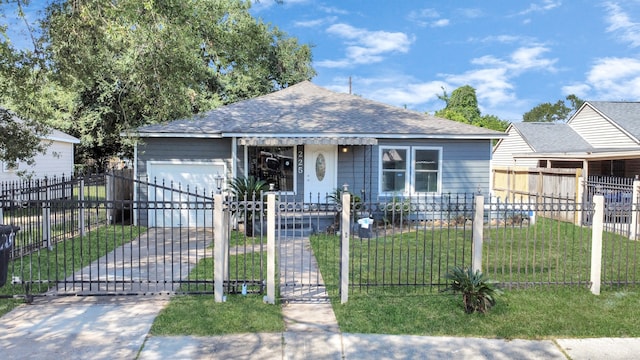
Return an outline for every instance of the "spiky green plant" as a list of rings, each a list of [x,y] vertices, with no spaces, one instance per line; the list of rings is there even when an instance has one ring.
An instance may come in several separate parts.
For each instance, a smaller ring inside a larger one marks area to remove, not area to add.
[[[246,206],[246,202],[257,201],[261,201],[262,192],[269,189],[269,184],[265,181],[252,176],[247,177],[238,177],[231,179],[228,183],[230,190],[235,196],[237,200],[241,201],[240,206],[236,210],[240,216],[244,218],[245,226],[245,234],[248,236],[254,236],[253,217],[255,210],[254,206]]]
[[[475,271],[470,267],[455,267],[446,275],[446,279],[452,281],[445,290],[457,293],[462,293],[465,312],[470,313],[476,312],[485,313],[496,303],[496,295],[500,295],[501,291],[496,286],[479,271]]]

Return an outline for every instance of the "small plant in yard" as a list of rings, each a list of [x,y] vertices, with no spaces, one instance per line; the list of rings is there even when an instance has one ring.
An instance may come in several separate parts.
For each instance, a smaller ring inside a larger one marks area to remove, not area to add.
[[[249,177],[238,177],[229,181],[229,186],[232,193],[242,202],[261,201],[262,192],[269,190],[269,184],[265,181],[251,176]],[[252,207],[244,204],[237,211],[240,217],[244,218],[245,226],[245,235],[253,237],[254,235],[254,228],[253,220],[254,214],[257,210]]]
[[[486,313],[496,302],[496,296],[502,292],[479,271],[475,271],[470,267],[465,268],[461,267],[454,267],[445,277],[452,282],[445,290],[457,293],[462,293],[463,299],[463,303],[466,313],[471,313],[475,312]]]

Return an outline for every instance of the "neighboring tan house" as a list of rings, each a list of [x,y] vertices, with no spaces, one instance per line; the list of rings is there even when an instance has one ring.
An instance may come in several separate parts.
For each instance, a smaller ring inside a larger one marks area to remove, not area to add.
[[[354,95],[333,92],[306,81],[277,92],[228,105],[191,118],[171,122],[167,124],[140,127],[135,135],[140,138],[135,151],[134,168],[138,179],[177,185],[203,191],[216,191],[216,176],[227,180],[244,176],[254,176],[273,184],[276,190],[297,201],[326,202],[328,195],[348,183],[350,192],[361,197],[362,201],[374,201],[379,197],[408,196],[439,196],[446,194],[489,192],[492,140],[504,137],[503,133],[379,103]]]
[[[632,177],[640,173],[640,102],[620,102],[588,101],[574,114],[566,124],[546,123],[512,123],[507,130],[507,137],[499,140],[493,151],[492,166],[497,167],[577,168],[582,169],[583,174],[590,176],[603,176]]]

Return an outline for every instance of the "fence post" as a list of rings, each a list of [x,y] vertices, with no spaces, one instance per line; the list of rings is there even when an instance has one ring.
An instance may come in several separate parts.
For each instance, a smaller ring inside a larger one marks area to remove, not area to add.
[[[78,197],[80,203],[79,212],[79,217],[78,222],[79,232],[81,236],[85,236],[85,206],[84,199],[85,201],[84,190],[84,179],[81,179],[79,184],[79,188]]]
[[[351,201],[351,197],[348,191],[348,185],[344,183],[341,199],[342,204],[341,223],[341,245],[340,249],[341,253],[340,274],[340,289],[341,303],[344,304],[348,301],[349,283],[349,265],[350,233],[351,223],[350,219]]]
[[[638,223],[639,209],[638,198],[640,195],[640,180],[638,175],[636,175],[633,182],[632,192],[631,207],[631,223],[630,234],[629,238],[632,240],[637,240],[638,236]]]
[[[594,195],[593,200],[595,207],[593,218],[592,231],[591,274],[590,280],[591,284],[590,289],[593,294],[600,295],[601,277],[602,251],[603,223],[604,221],[604,196],[599,194],[598,195]]]
[[[223,302],[226,300],[224,294],[224,283],[226,272],[225,268],[227,251],[228,240],[224,236],[224,232],[223,195],[219,193],[214,195],[214,207],[213,211],[214,231],[214,302]]]
[[[45,183],[45,189],[46,187],[45,196],[45,200],[43,203],[42,213],[43,219],[42,223],[43,229],[42,228],[43,234],[43,241],[46,245],[49,250],[53,250],[53,245],[51,237],[51,215],[50,188],[48,187],[48,183]]]
[[[586,183],[583,174],[577,178],[577,185],[575,203],[584,205],[585,200],[584,197],[584,191]],[[575,224],[573,225],[580,226],[583,224],[583,213],[585,209],[583,207],[579,208],[576,205],[575,216]],[[580,170],[582,169],[577,169]]]
[[[276,281],[275,277],[276,271],[276,235],[275,231],[276,225],[276,197],[275,192],[272,191],[267,194],[267,282],[267,294],[264,299],[264,302],[271,304],[275,304],[275,285]]]
[[[482,271],[482,253],[483,239],[484,217],[484,196],[480,195],[476,195],[474,200],[475,200],[473,225],[472,236],[472,267],[474,272]]]

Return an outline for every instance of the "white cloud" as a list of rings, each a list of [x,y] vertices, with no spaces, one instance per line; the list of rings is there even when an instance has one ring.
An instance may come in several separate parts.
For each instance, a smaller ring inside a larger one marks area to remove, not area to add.
[[[405,34],[400,32],[372,31],[354,27],[350,25],[341,23],[330,26],[327,30],[328,33],[344,39],[345,46],[345,58],[337,60],[326,60],[315,62],[315,65],[319,67],[345,67],[357,64],[367,64],[376,63],[384,60],[385,56],[392,53],[405,53],[409,51],[410,46],[413,41]]]
[[[473,8],[461,8],[463,9],[458,9],[456,12],[462,16],[466,18],[478,18],[484,15],[482,10]]]
[[[345,15],[349,14],[349,12],[345,10],[335,7],[324,6],[320,6],[319,9],[324,12],[326,13],[333,14]]]
[[[514,80],[524,72],[549,71],[555,71],[554,65],[557,59],[545,58],[544,54],[550,50],[544,46],[520,47],[502,58],[489,55],[474,59],[470,62],[477,68],[458,74],[438,74],[441,80],[423,82],[410,76],[395,74],[383,77],[365,79],[361,78],[354,79],[354,83],[357,84],[355,92],[367,98],[398,106],[407,106],[411,108],[420,108],[431,113],[444,107],[443,103],[437,97],[442,94],[443,87],[449,93],[459,87],[465,85],[469,85],[475,88],[481,110],[485,114],[499,114],[504,120],[515,121],[520,120],[522,115],[521,109],[530,105],[516,97]],[[340,79],[341,84],[347,84],[348,80]],[[345,86],[337,85],[336,90]]]
[[[441,18],[440,14],[436,10],[429,8],[417,10],[412,10],[407,16],[408,20],[415,23],[419,26],[424,27],[428,26],[435,27],[443,27],[449,25],[450,22],[449,19]]]
[[[604,58],[596,61],[595,65],[591,69],[587,75],[586,85],[592,88],[591,96],[595,96],[600,100],[636,100],[640,99],[640,59],[634,58]]]
[[[591,90],[591,86],[587,85],[589,84],[574,83],[574,84],[567,85],[562,87],[562,92],[564,95],[568,95],[573,94],[579,97],[580,98],[585,99],[588,95]]]
[[[322,26],[326,24],[334,23],[337,19],[337,17],[333,16],[329,17],[326,17],[312,20],[300,21],[296,21],[294,22],[294,26],[301,27],[305,27],[309,28],[314,27],[318,27]]]
[[[560,6],[563,2],[556,0],[544,0],[540,2],[534,2],[530,4],[528,8],[518,13],[518,15],[526,15],[530,13],[538,12],[539,13],[548,11]]]
[[[632,47],[636,47],[640,46],[640,23],[632,21],[628,14],[616,3],[609,2],[605,4],[608,13],[606,19],[607,23],[609,23],[608,32],[613,32],[622,40],[629,43]]]

